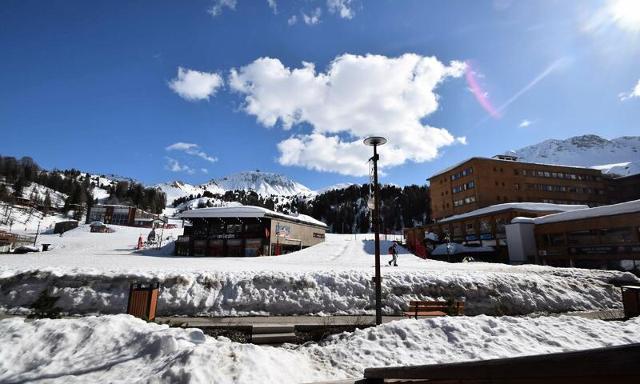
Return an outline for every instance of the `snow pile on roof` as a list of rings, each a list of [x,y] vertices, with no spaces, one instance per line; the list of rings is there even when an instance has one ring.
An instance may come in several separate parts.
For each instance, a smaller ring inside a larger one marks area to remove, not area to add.
[[[542,224],[558,222],[575,220],[607,216],[640,212],[640,200],[635,200],[611,205],[581,209],[575,211],[552,214],[532,219],[535,224]],[[513,222],[517,222],[514,218]]]
[[[168,256],[170,245],[158,251],[133,252],[139,236],[146,238],[150,229],[110,225],[117,230],[113,233],[90,233],[88,225],[83,224],[61,236],[41,235],[38,241],[51,244],[50,251],[21,255],[3,255],[0,267],[0,310],[22,312],[30,308],[43,290],[49,288],[51,295],[60,298],[55,305],[70,313],[125,313],[130,282],[156,280],[162,285],[157,309],[159,315],[233,315],[357,314],[374,313],[371,298],[374,267],[374,248],[373,235],[341,235],[327,234],[325,242],[298,252],[280,256],[249,258],[180,257]],[[465,311],[469,314],[525,314],[535,312],[559,312],[621,307],[620,291],[613,283],[636,284],[640,281],[630,273],[527,265],[519,266],[485,263],[450,263],[420,259],[399,246],[399,267],[383,267],[383,309],[385,313],[399,313],[405,309],[409,300],[466,298]],[[164,245],[167,237],[176,238],[183,230],[179,229],[163,229]],[[386,251],[393,239],[382,237],[381,248]],[[391,256],[382,254],[383,262]]]
[[[275,218],[280,218],[293,221],[297,221],[309,224],[326,227],[326,224],[309,216],[300,214],[296,216],[288,215],[270,210],[262,207],[254,206],[246,206],[240,205],[238,206],[220,207],[204,208],[185,211],[177,215],[178,218],[214,218],[218,217],[223,218],[231,218],[235,217],[242,218],[250,218],[255,217],[260,218],[264,217]]]
[[[506,203],[498,204],[482,208],[469,212],[448,217],[438,221],[438,223],[444,223],[461,219],[486,215],[503,211],[512,210],[535,212],[564,212],[587,208],[587,205],[569,205],[546,203],[526,202],[518,203],[514,202],[512,203]]]
[[[446,317],[424,320],[402,320],[375,327],[334,336],[319,344],[311,343],[300,346],[274,347],[235,343],[224,337],[211,338],[198,329],[180,329],[145,322],[126,315],[72,319],[25,321],[16,317],[0,321],[0,345],[12,347],[0,349],[0,382],[28,382],[40,380],[57,383],[113,382],[266,383],[308,382],[361,377],[365,368],[372,367],[459,362],[569,351],[640,342],[640,318],[622,322],[606,322],[575,317],[518,318],[510,317]]]

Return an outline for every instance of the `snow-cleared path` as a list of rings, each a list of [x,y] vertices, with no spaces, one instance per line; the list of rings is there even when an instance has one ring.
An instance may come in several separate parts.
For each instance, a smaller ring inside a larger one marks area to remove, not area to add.
[[[338,314],[356,314],[371,313],[371,280],[374,264],[372,236],[328,235],[325,243],[294,253],[276,257],[242,258],[180,257],[169,256],[171,249],[145,251],[145,255],[132,251],[139,235],[146,237],[148,230],[114,226],[117,232],[109,234],[90,233],[87,226],[82,226],[62,236],[43,235],[40,242],[52,244],[53,251],[23,255],[0,255],[0,307],[5,310],[20,311],[30,307],[41,292],[48,288],[52,295],[60,297],[57,305],[68,313],[122,313],[125,309],[129,283],[134,280],[158,279],[162,287],[158,309],[159,315]],[[390,257],[384,253],[391,242],[382,240],[384,311],[397,314],[411,299],[466,298],[468,314],[523,314],[540,311],[555,312],[612,308],[620,308],[620,292],[611,282],[633,283],[638,281],[632,274],[619,272],[553,268],[538,266],[513,266],[484,263],[450,263],[422,260],[401,249],[398,268],[385,264]],[[182,230],[168,230],[163,236],[177,236]]]

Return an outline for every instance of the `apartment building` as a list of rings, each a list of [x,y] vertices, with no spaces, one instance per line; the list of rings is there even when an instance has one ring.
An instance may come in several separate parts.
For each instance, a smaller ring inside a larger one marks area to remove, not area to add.
[[[520,202],[535,202],[557,204],[575,204],[593,206],[605,205],[610,202],[609,193],[610,178],[604,176],[600,170],[578,167],[520,162],[514,156],[497,156],[493,158],[474,157],[457,164],[430,177],[431,218],[435,220],[472,211],[497,204]]]

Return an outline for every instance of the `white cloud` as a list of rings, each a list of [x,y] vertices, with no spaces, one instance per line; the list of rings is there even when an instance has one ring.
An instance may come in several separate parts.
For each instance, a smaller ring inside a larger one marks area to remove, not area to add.
[[[352,4],[353,0],[327,0],[327,7],[330,13],[336,13],[342,18],[351,19],[355,16],[355,12],[353,11]]]
[[[640,97],[640,80],[639,80],[633,89],[633,90],[627,93],[621,93],[618,95],[621,101],[625,101],[632,98],[639,97]]]
[[[185,69],[179,66],[177,77],[173,79],[169,82],[169,87],[180,96],[186,100],[193,101],[207,99],[211,96],[215,95],[217,89],[221,87],[224,83],[222,78],[219,74],[215,73],[200,72],[195,70]]]
[[[269,8],[271,8],[274,14],[277,14],[278,12],[276,0],[267,0],[267,1]]]
[[[237,4],[237,0],[215,0],[213,5],[208,11],[211,15],[215,17],[220,15],[225,7],[234,11]]]
[[[202,173],[207,174],[208,174],[208,169],[206,168],[202,168],[200,169]]]
[[[325,72],[316,73],[313,63],[303,63],[300,68],[288,69],[278,59],[261,58],[242,68],[232,69],[229,81],[231,88],[245,96],[244,112],[256,117],[257,121],[267,127],[279,126],[288,131],[298,124],[309,123],[312,132],[299,132],[278,144],[280,164],[301,166],[310,169],[360,176],[368,174],[368,161],[372,149],[362,144],[362,139],[371,135],[385,136],[390,141],[380,148],[381,158],[380,167],[399,166],[407,161],[422,162],[437,158],[440,148],[459,142],[465,144],[466,138],[456,138],[445,129],[426,125],[421,121],[439,108],[438,95],[433,91],[445,78],[462,76],[465,64],[453,61],[448,67],[435,58],[409,54],[393,58],[377,55],[360,56],[345,54],[335,58]]]
[[[529,120],[525,119],[521,121],[519,125],[520,128],[524,128],[528,127],[533,123]]]
[[[292,15],[287,21],[288,25],[293,25],[297,23],[297,17],[296,15]]]
[[[177,142],[166,147],[165,150],[170,151],[180,151],[190,155],[199,157],[203,159],[212,163],[219,161],[217,158],[209,155],[205,152],[201,150],[197,144],[191,143]]]
[[[309,14],[302,13],[303,21],[308,25],[316,25],[320,22],[320,18],[323,11],[319,8],[317,8],[314,10]]]
[[[190,167],[186,165],[180,164],[179,161],[173,158],[169,157],[165,157],[165,158],[167,162],[164,168],[172,172],[185,172],[189,174],[194,174],[195,170]]]

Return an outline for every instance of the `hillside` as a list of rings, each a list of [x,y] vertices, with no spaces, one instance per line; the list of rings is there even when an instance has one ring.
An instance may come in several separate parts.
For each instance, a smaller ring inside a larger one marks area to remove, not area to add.
[[[520,161],[590,167],[602,170],[604,173],[622,176],[627,176],[640,173],[640,136],[626,136],[609,140],[596,135],[584,135],[572,137],[564,140],[551,139],[513,151],[509,151],[508,154],[517,155]]]

